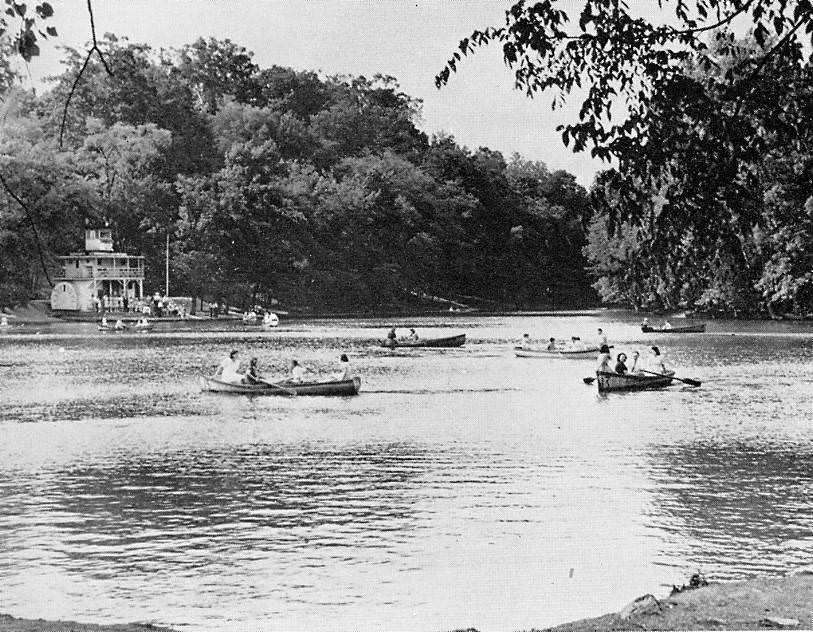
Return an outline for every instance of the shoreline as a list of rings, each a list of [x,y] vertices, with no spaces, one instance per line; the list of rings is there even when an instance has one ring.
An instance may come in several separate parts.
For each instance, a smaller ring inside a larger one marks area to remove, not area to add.
[[[798,573],[780,577],[762,577],[742,581],[714,583],[696,588],[686,588],[663,598],[645,595],[634,600],[617,612],[566,623],[543,629],[547,632],[614,632],[618,630],[759,630],[769,629],[813,630],[813,570],[805,569]],[[110,624],[85,624],[68,621],[48,621],[41,619],[26,619],[0,613],[0,632],[175,632],[171,629],[147,623]]]

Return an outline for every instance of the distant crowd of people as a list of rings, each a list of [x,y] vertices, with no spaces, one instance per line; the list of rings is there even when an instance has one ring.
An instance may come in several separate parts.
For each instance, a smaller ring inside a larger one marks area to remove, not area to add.
[[[93,303],[95,311],[103,313],[115,312],[136,313],[146,316],[161,317],[171,316],[181,318],[186,318],[187,312],[184,304],[175,302],[169,297],[156,292],[152,297],[137,299],[127,295],[119,296],[94,296]]]

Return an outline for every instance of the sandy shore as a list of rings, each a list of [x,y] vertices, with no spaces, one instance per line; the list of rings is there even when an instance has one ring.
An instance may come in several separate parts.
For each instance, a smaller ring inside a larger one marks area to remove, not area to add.
[[[800,629],[813,630],[813,572],[778,578],[763,578],[740,582],[714,584],[662,598],[645,596],[629,604],[616,613],[564,624],[548,629],[553,632],[614,632],[620,630],[729,630]],[[0,614],[0,632],[173,632],[169,629],[145,624],[99,625],[24,619]]]

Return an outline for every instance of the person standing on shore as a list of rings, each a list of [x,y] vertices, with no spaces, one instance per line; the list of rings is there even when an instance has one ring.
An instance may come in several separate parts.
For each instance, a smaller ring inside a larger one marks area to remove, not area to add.
[[[598,328],[597,332],[598,338],[598,343],[599,347],[605,346],[608,345],[608,341],[607,336],[604,332],[602,328]]]

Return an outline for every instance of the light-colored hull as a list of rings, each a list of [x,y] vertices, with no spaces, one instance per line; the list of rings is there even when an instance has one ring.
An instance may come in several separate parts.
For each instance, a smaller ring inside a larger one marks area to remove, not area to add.
[[[525,358],[562,358],[579,359],[581,358],[594,359],[599,350],[599,347],[588,348],[576,350],[561,350],[551,351],[544,349],[528,349],[515,346],[514,350],[516,357]]]
[[[466,334],[459,335],[441,338],[427,339],[420,339],[416,341],[402,340],[397,340],[393,342],[389,341],[382,341],[381,346],[389,348],[450,348],[463,346],[466,341]]]
[[[361,382],[360,378],[356,377],[350,380],[322,382],[300,383],[280,382],[278,387],[265,384],[250,385],[229,383],[207,377],[201,377],[202,390],[208,392],[250,395],[274,395],[278,396],[293,395],[322,396],[349,396],[358,394]]]

